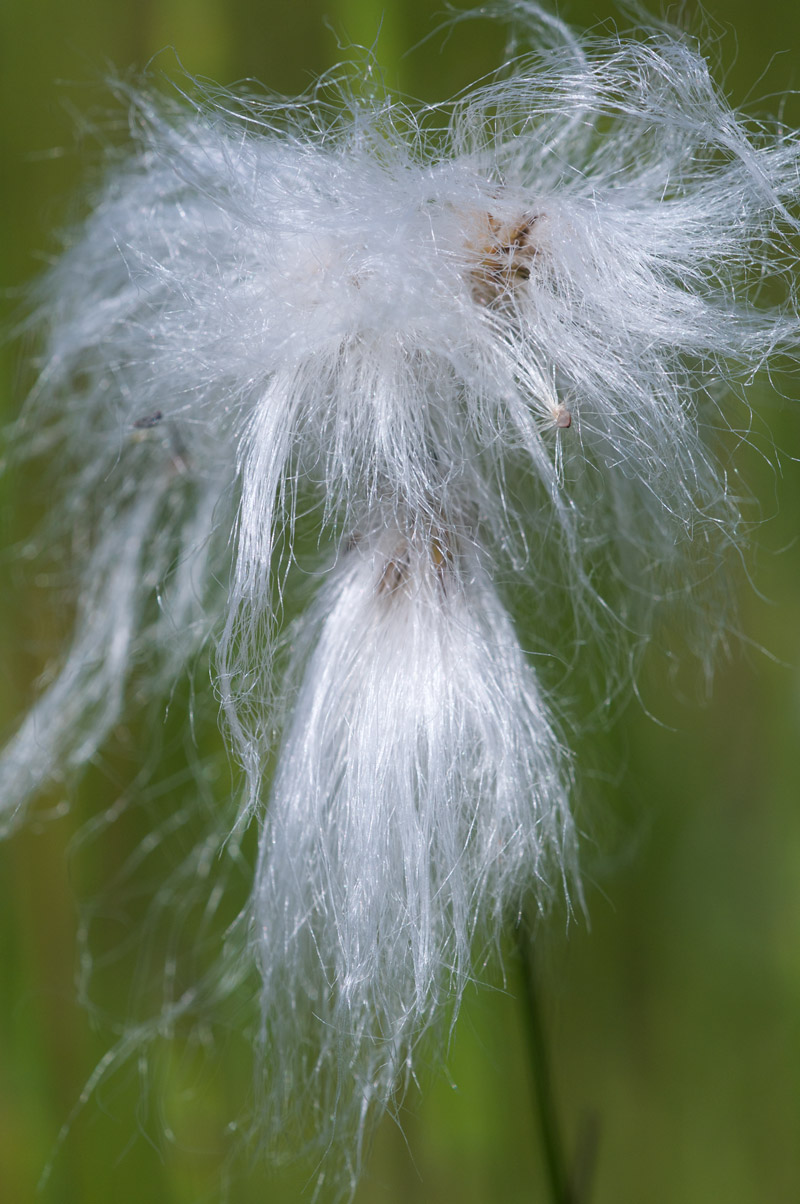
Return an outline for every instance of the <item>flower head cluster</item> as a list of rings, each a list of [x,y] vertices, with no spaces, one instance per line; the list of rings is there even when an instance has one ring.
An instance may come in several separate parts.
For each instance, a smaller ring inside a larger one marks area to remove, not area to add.
[[[363,100],[340,82],[294,103],[219,92],[173,103],[128,88],[133,147],[111,170],[88,219],[39,286],[38,319],[46,332],[40,377],[21,424],[58,449],[66,483],[60,517],[88,534],[72,647],[0,759],[0,799],[9,819],[49,778],[90,761],[134,694],[157,698],[203,645],[214,646],[217,693],[247,784],[240,817],[260,824],[260,848],[248,921],[262,983],[266,1107],[279,1127],[290,1107],[306,1111],[324,1140],[353,1135],[353,1168],[365,1127],[411,1073],[417,1040],[471,978],[475,941],[491,943],[530,891],[541,904],[556,883],[570,881],[576,843],[567,799],[572,774],[530,652],[547,653],[564,623],[580,648],[594,631],[641,640],[657,601],[709,575],[739,528],[737,509],[702,431],[724,414],[725,387],[798,342],[790,257],[800,158],[797,139],[743,120],[728,107],[692,41],[665,32],[582,40],[530,2],[513,6],[531,50],[452,104],[416,109],[389,99]],[[283,620],[286,581],[313,568],[317,597],[288,627]],[[512,584],[522,581],[536,646],[523,652],[507,607]]]

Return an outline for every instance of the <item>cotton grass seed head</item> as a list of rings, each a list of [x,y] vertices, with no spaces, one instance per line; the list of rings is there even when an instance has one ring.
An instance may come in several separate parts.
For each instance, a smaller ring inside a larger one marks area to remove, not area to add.
[[[298,683],[261,841],[254,897],[257,953],[264,973],[263,1015],[276,1130],[296,1111],[333,1143],[340,1134],[359,1136],[344,1143],[356,1170],[366,1117],[388,1105],[398,1086],[411,1076],[413,1050],[430,1024],[456,1007],[472,972],[472,950],[480,957],[532,885],[541,905],[574,865],[574,834],[568,806],[568,767],[534,676],[477,550],[412,534],[391,524],[358,541],[333,570],[298,640],[290,677]]]
[[[347,1166],[346,1190],[356,1182],[364,1134],[413,1076],[416,1047],[437,1018],[453,1015],[480,951],[497,944],[504,920],[562,888],[578,896],[569,758],[556,731],[569,700],[556,695],[545,661],[566,622],[577,649],[596,639],[606,697],[616,688],[609,648],[621,643],[626,666],[666,598],[687,593],[707,647],[724,619],[701,595],[742,533],[741,517],[706,432],[727,424],[732,389],[798,342],[794,248],[800,155],[796,135],[746,120],[728,106],[694,41],[666,31],[583,39],[531,3],[513,5],[517,53],[496,75],[447,104],[419,106],[361,92],[356,70],[338,72],[298,101],[192,86],[169,98],[148,84],[115,86],[130,115],[130,146],[114,157],[88,217],[37,287],[34,320],[42,334],[39,377],[19,424],[19,445],[57,458],[63,475],[57,526],[79,532],[78,600],[74,641],[0,759],[0,806],[9,825],[42,786],[89,763],[133,700],[160,705],[182,667],[212,649],[216,703],[245,780],[236,823],[258,825],[259,851],[251,902],[240,924],[263,984],[258,1059],[264,1112],[275,1133],[296,1113]],[[521,648],[507,598],[521,583],[537,646]],[[297,572],[316,581],[315,596],[302,615],[289,602]],[[221,808],[220,842],[234,824]],[[312,518],[314,548],[299,537]]]

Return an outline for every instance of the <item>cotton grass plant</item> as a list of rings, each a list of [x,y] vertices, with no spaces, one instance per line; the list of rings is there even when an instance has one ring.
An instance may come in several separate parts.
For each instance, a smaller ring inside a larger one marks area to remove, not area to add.
[[[132,707],[162,709],[187,665],[214,664],[204,705],[216,706],[244,786],[219,802],[212,846],[225,850],[251,825],[259,832],[250,901],[220,952],[219,970],[172,1008],[189,1013],[200,992],[222,995],[258,968],[261,1020],[255,1045],[259,1121],[266,1146],[296,1149],[308,1134],[345,1195],[356,1189],[366,1136],[414,1079],[422,1040],[453,1025],[462,996],[515,918],[560,896],[580,906],[572,759],[566,747],[573,699],[586,684],[585,648],[600,649],[603,669],[592,685],[601,708],[631,683],[634,661],[665,609],[678,604],[690,644],[708,661],[726,626],[724,567],[745,533],[715,433],[737,424],[742,391],[756,371],[796,349],[795,239],[800,153],[795,135],[747,120],[728,106],[695,42],[670,30],[582,37],[532,3],[504,9],[514,28],[510,58],[498,72],[448,104],[423,106],[362,89],[357,68],[337,69],[297,101],[188,83],[169,93],[147,81],[114,85],[130,116],[130,144],[112,159],[89,216],[36,287],[32,322],[42,335],[37,379],[12,440],[20,452],[58,460],[61,493],[49,539],[72,535],[78,561],[74,639],[0,759],[0,808],[10,830],[36,794],[88,767]]]

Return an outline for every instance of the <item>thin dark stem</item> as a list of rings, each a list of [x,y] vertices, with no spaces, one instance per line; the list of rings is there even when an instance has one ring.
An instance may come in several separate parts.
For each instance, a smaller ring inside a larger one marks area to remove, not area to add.
[[[571,1189],[557,1113],[548,1053],[539,999],[534,961],[529,931],[524,923],[519,925],[516,933],[522,968],[523,1002],[528,1040],[531,1084],[535,1104],[539,1119],[542,1149],[553,1204],[578,1204]]]

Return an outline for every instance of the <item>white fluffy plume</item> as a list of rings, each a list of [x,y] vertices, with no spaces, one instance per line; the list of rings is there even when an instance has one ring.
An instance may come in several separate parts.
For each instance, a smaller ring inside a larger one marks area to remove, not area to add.
[[[160,698],[182,665],[213,645],[218,700],[246,781],[239,821],[260,824],[260,852],[248,924],[263,979],[265,1108],[276,1124],[291,1107],[357,1164],[366,1126],[411,1074],[419,1036],[462,995],[475,939],[491,944],[528,891],[541,903],[571,871],[575,841],[566,798],[570,777],[545,701],[561,710],[514,635],[507,583],[523,583],[535,651],[573,660],[593,631],[641,642],[659,601],[711,578],[741,523],[706,430],[725,423],[729,387],[798,342],[794,272],[799,153],[797,137],[733,113],[693,41],[663,31],[584,41],[532,3],[512,6],[528,51],[455,103],[419,108],[362,96],[344,73],[297,101],[205,90],[170,100],[147,88],[118,87],[129,108],[132,145],[112,163],[89,216],[38,287],[36,319],[43,331],[40,377],[19,425],[21,441],[57,457],[64,487],[58,523],[77,532],[79,597],[73,646],[0,758],[0,808],[8,824],[48,780],[89,762],[130,703]],[[283,632],[287,582],[320,566],[317,600]],[[612,667],[603,668],[602,694],[612,692]]]
[[[412,1050],[430,1022],[457,1005],[471,972],[474,939],[491,942],[532,883],[542,900],[572,862],[573,842],[564,759],[531,670],[476,550],[425,532],[408,533],[391,524],[358,541],[331,573],[297,649],[299,684],[262,840],[255,892],[256,933],[264,981],[264,1016],[276,1127],[295,1111],[319,1133],[362,1134],[366,1117],[388,1104],[398,1085],[412,1073]],[[360,1149],[344,1143],[351,1166],[356,1170]]]

